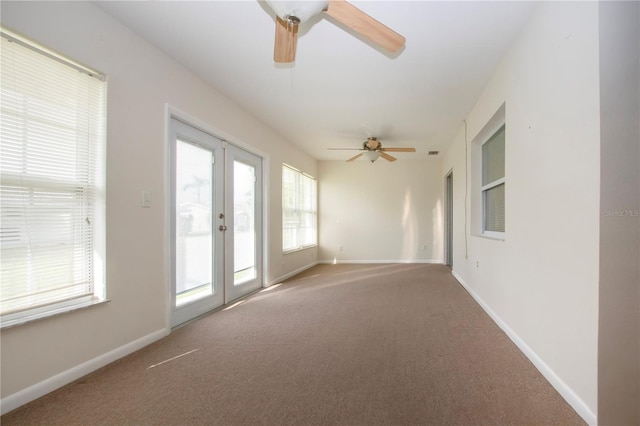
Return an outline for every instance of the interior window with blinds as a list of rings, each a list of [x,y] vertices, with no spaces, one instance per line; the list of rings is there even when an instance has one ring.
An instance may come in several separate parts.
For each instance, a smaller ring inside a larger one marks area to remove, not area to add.
[[[0,63],[0,317],[2,328],[99,302],[104,300],[104,226],[106,103],[106,85],[104,76],[2,28]]]
[[[290,251],[316,245],[317,241],[317,184],[314,178],[287,165],[283,165],[282,172],[282,203],[283,225],[283,251]]]
[[[482,188],[481,186],[483,205],[483,234],[495,234],[497,237],[503,235],[505,231],[505,125],[502,125],[482,146]]]

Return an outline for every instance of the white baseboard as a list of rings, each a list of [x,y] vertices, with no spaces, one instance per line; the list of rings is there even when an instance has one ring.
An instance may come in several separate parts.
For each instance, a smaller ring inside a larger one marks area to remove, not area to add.
[[[343,260],[339,261],[329,260],[320,260],[322,261],[313,262],[279,277],[270,282],[269,286],[280,283],[285,280],[318,264],[332,264],[336,263],[341,264],[372,264],[376,263],[378,264],[401,263],[419,263],[440,264],[444,263],[440,260],[409,260],[411,261],[403,260]]]
[[[507,335],[534,365],[549,382],[582,418],[590,425],[597,425],[597,416],[573,390],[523,341],[463,280],[454,270],[452,274],[456,279],[494,321]]]
[[[320,262],[313,262],[311,263],[306,265],[288,273],[281,276],[275,279],[269,284],[270,286],[276,284],[280,283],[285,280],[312,267],[317,265]]]
[[[402,260],[339,260],[322,260],[317,263],[322,264],[391,264],[395,263],[408,264],[443,264],[443,261],[438,259],[424,259]]]
[[[161,329],[99,356],[22,390],[7,396],[0,400],[0,413],[5,414],[25,404],[43,396],[106,365],[138,350],[168,335],[170,331],[169,329]]]

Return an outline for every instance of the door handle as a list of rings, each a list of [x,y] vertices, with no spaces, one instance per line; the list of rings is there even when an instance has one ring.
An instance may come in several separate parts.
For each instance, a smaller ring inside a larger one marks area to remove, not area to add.
[[[220,230],[218,231],[225,231],[227,230],[227,226],[223,225],[220,225],[218,229]]]

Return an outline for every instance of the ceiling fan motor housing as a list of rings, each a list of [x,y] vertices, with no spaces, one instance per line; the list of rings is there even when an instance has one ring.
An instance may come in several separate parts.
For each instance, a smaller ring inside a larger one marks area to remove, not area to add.
[[[369,137],[363,144],[363,149],[369,150],[370,151],[374,151],[379,150],[382,148],[382,144],[374,137]]]

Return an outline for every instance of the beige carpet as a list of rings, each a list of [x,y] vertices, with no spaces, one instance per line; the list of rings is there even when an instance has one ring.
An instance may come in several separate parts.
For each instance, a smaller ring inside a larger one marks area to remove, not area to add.
[[[459,425],[584,424],[580,418],[455,280],[444,265],[319,265],[277,287],[255,294],[234,308],[217,312],[172,332],[170,336],[67,386],[1,417],[2,425],[408,425]]]

